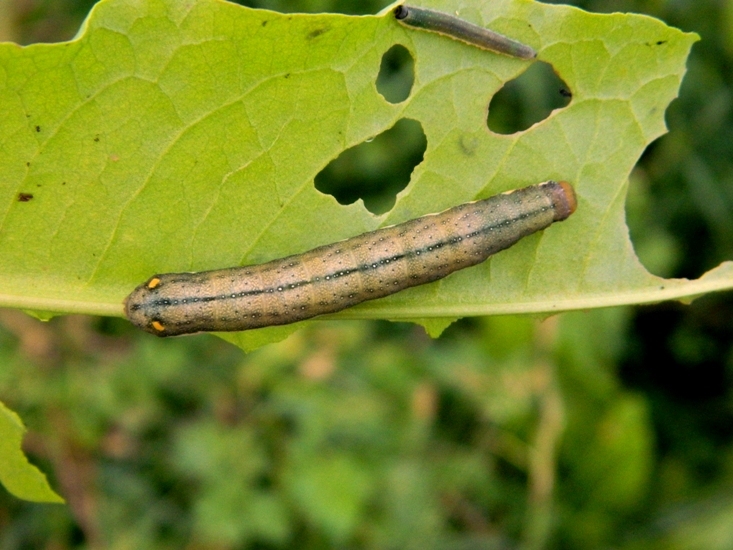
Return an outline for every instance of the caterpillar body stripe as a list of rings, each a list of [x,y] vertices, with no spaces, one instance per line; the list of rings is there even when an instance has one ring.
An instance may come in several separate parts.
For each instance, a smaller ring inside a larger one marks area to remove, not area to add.
[[[429,9],[416,7],[403,4],[395,8],[393,12],[396,19],[404,25],[438,33],[490,51],[524,59],[534,59],[537,55],[536,51],[531,47],[485,28],[479,26],[447,13]]]
[[[192,273],[172,273],[155,275],[139,286],[126,299],[124,305],[127,318],[136,326],[158,336],[170,336],[205,331],[237,331],[291,323],[342,310],[362,302],[386,296],[407,288],[436,281],[455,271],[480,263],[493,254],[509,247],[522,238],[570,216],[576,210],[576,198],[572,186],[566,182],[549,181],[474,202],[463,204],[439,213],[425,216],[263,264]]]

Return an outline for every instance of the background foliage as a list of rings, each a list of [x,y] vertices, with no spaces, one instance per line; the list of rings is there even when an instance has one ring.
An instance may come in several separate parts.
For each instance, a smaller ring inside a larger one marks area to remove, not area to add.
[[[36,547],[299,547],[580,548],[610,546],[628,548],[732,548],[733,416],[730,297],[719,294],[685,307],[673,304],[569,314],[540,323],[524,318],[502,317],[460,321],[434,342],[413,326],[368,322],[319,323],[281,343],[245,356],[216,338],[204,337],[161,342],[135,332],[123,321],[70,316],[42,325],[18,312],[0,311],[0,400],[19,413],[30,429],[25,448],[68,502],[68,506],[29,504],[0,493],[0,548]],[[633,239],[642,261],[657,275],[695,277],[731,255],[733,188],[731,118],[732,2],[682,0],[674,2],[584,2],[588,10],[644,11],[703,38],[694,48],[682,90],[666,116],[671,131],[649,149],[633,176],[627,208]],[[19,42],[69,39],[91,4],[70,2],[13,2],[0,26]],[[257,5],[285,11],[345,11],[358,5],[351,2],[284,2]],[[359,2],[362,13],[375,13],[383,4]]]

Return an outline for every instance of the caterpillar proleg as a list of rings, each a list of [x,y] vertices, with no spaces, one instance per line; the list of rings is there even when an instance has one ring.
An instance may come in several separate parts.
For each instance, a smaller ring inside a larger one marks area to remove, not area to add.
[[[570,216],[576,210],[576,198],[572,186],[566,182],[550,181],[460,205],[437,214],[431,214],[263,264],[192,273],[172,273],[155,275],[136,288],[124,301],[126,317],[135,325],[157,336],[170,336],[205,331],[237,331],[291,323],[342,310],[362,302],[386,296],[407,288],[436,281],[455,271],[480,263],[493,254],[509,247],[522,238]]]
[[[485,28],[479,26],[450,14],[429,9],[416,7],[403,4],[394,9],[394,16],[400,23],[411,27],[439,33],[447,36],[490,51],[524,59],[534,59],[537,54],[533,48]]]

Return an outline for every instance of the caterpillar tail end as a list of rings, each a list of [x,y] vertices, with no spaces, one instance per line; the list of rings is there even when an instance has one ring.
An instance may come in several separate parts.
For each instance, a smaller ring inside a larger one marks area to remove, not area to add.
[[[529,46],[520,43],[515,41],[511,41],[515,43],[511,48],[510,55],[522,59],[528,60],[532,60],[536,59],[538,54],[534,49]]]
[[[547,183],[551,184],[552,192],[552,201],[555,212],[554,221],[561,221],[567,219],[570,215],[574,213],[577,207],[577,198],[574,189],[571,184],[565,181]]]

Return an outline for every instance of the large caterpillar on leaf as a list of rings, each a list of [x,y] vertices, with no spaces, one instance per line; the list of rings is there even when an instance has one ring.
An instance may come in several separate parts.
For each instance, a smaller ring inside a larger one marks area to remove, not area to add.
[[[522,238],[570,216],[576,209],[576,198],[572,186],[566,182],[550,181],[460,205],[437,214],[431,214],[263,264],[192,273],[156,274],[134,290],[125,300],[125,315],[135,325],[157,336],[170,336],[205,331],[237,331],[292,323],[328,313],[333,313],[365,301],[387,296],[407,288],[439,280],[456,271],[482,262],[493,254],[509,247]]]

